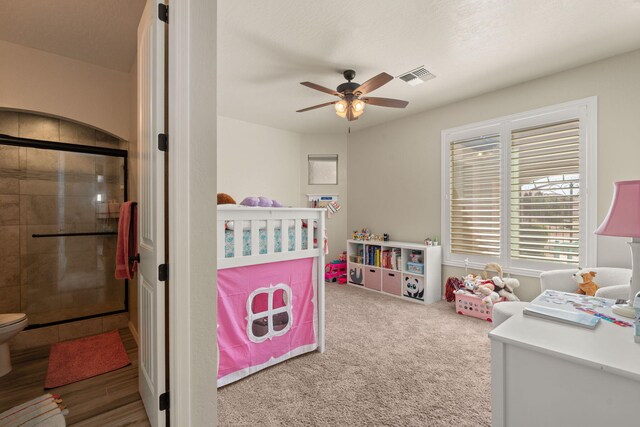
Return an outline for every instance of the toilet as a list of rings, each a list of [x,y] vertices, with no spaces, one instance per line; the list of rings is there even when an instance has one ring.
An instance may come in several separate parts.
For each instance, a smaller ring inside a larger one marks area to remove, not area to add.
[[[8,314],[0,314],[0,377],[10,372],[12,368],[11,363],[9,344],[9,341],[25,328],[29,322],[25,313],[10,313]]]

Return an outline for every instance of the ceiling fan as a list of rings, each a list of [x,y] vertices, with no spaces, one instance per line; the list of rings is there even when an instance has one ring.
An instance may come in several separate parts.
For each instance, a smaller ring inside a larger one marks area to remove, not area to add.
[[[361,84],[352,82],[356,74],[354,70],[347,70],[342,73],[348,83],[341,83],[335,90],[333,90],[311,82],[301,82],[301,84],[310,88],[336,96],[341,99],[298,110],[296,112],[303,112],[330,105],[334,105],[335,110],[337,115],[350,121],[356,120],[364,112],[365,104],[369,104],[379,106],[397,108],[404,108],[408,105],[408,101],[387,98],[373,97],[366,97],[365,95],[377,89],[391,81],[393,77],[385,72],[381,73]]]

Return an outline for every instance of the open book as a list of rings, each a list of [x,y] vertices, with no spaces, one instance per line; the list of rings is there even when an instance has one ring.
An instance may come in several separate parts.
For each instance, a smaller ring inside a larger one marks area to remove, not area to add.
[[[538,317],[592,329],[596,326],[600,318],[587,313],[582,310],[586,309],[606,313],[610,313],[610,307],[616,302],[613,300],[551,290],[547,290],[531,302],[523,311],[525,315]]]

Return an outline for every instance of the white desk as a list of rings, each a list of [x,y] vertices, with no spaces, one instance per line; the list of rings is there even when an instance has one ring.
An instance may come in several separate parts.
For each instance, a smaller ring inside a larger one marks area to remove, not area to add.
[[[493,427],[562,426],[598,427],[619,426],[640,427],[640,344],[634,343],[633,328],[624,328],[602,320],[594,330],[564,324],[548,320],[518,315],[513,316],[490,332],[491,346],[492,391],[492,423]]]

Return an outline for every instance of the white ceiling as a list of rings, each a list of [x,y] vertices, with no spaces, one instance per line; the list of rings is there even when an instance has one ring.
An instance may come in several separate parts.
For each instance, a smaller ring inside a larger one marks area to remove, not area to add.
[[[304,133],[346,132],[349,124],[336,116],[331,106],[299,114],[294,110],[334,100],[332,96],[301,86],[298,82],[309,81],[332,88],[344,81],[341,74],[344,69],[353,68],[358,74],[355,81],[360,83],[383,71],[395,76],[422,65],[438,77],[414,88],[397,79],[370,95],[409,100],[410,104],[405,110],[368,106],[363,116],[351,124],[352,129],[359,129],[413,114],[423,110],[640,48],[640,0],[446,0],[327,0],[319,1],[305,0],[220,0],[218,4],[218,114],[251,122]]]
[[[10,42],[53,53],[127,73],[130,71],[136,55],[137,28],[146,0],[0,0],[0,39]]]

